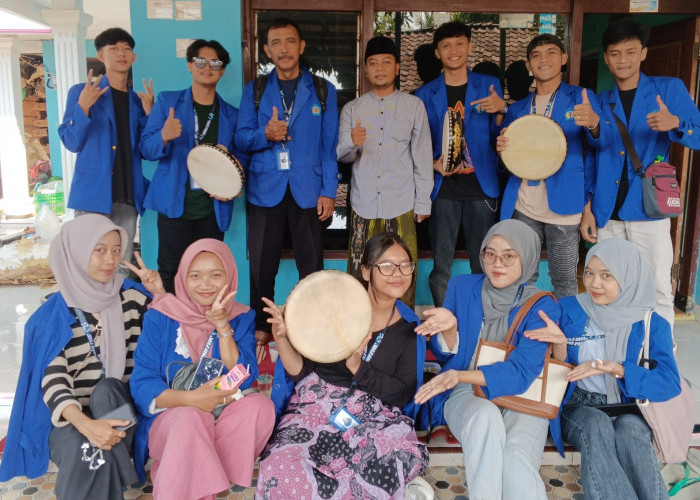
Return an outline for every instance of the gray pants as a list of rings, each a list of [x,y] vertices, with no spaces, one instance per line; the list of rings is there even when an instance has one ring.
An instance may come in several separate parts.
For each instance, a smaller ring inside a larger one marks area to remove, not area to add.
[[[475,396],[471,385],[459,383],[445,403],[444,416],[450,429],[462,444],[469,499],[474,500],[525,500],[529,499],[546,500],[545,486],[539,474],[548,428],[548,420],[500,408],[488,400]]]
[[[109,451],[102,451],[103,464],[96,468],[98,455],[88,462],[84,460],[83,456],[92,457],[97,451],[72,424],[61,427],[53,427],[49,436],[50,459],[57,465],[58,469],[54,492],[58,500],[124,500],[123,490],[139,481],[130,456],[130,452],[135,426],[126,431],[126,437]],[[100,381],[93,389],[90,399],[90,411],[94,417],[101,416],[125,403],[133,404],[127,384],[114,378],[107,378]],[[89,444],[84,451],[85,443]]]
[[[133,204],[121,203],[113,203],[111,214],[102,214],[102,213],[77,210],[75,212],[76,217],[86,214],[95,213],[105,216],[115,224],[125,229],[128,236],[128,240],[124,254],[124,260],[130,262],[133,254],[133,243],[136,234],[138,215],[136,208]],[[122,265],[120,265],[118,272],[125,275],[129,274],[129,269]]]

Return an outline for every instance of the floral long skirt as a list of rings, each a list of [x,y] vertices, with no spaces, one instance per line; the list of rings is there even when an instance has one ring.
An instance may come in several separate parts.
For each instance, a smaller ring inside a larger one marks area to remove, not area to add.
[[[429,461],[426,446],[417,440],[412,419],[403,415],[399,408],[384,406],[378,398],[357,389],[347,403],[348,409],[362,424],[343,432],[329,422],[329,417],[340,405],[341,399],[349,389],[329,384],[313,373],[298,383],[286,409],[271,439],[262,455],[259,471],[257,497],[267,499],[370,499],[403,498],[403,488],[407,482],[422,473]]]

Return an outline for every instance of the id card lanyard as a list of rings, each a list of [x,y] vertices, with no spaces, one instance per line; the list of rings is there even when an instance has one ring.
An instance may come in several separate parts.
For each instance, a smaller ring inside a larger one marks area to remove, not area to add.
[[[284,92],[280,87],[280,97],[282,102],[287,128],[287,133],[288,135],[298,87],[299,81],[301,77],[301,72],[296,80],[293,97],[290,105],[288,108],[284,96]],[[282,150],[277,152],[277,156],[278,170],[283,171],[289,171],[291,164],[289,156],[289,151],[286,149],[287,134],[285,137],[281,142]]]
[[[92,353],[96,359],[100,362],[102,378],[105,378],[105,367],[97,353],[93,336],[90,330],[90,327],[82,310],[78,308],[74,308],[75,312],[87,338]]]

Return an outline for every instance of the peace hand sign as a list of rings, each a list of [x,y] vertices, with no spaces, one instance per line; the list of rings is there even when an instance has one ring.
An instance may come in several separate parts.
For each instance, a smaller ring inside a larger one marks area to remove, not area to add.
[[[138,268],[124,259],[122,263],[134,273],[138,276],[144,287],[152,294],[165,294],[166,292],[160,275],[158,271],[148,269],[141,257],[139,251],[134,251],[134,256],[136,259],[139,266]]]

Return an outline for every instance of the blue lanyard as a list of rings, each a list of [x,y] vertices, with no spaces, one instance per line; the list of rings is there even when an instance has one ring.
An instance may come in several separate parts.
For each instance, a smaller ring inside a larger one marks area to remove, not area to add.
[[[210,334],[206,344],[200,356],[198,363],[201,363],[202,359],[205,357],[212,345],[214,338],[216,334],[216,330],[213,330]]]
[[[544,116],[551,117],[552,107],[556,96],[559,90],[559,86],[551,95],[547,104],[544,114]],[[536,93],[532,97],[531,101],[530,114],[536,114]]]
[[[521,299],[524,289],[524,288],[527,283],[522,283],[519,287],[515,297],[509,310],[509,315],[514,310],[518,303]],[[485,320],[482,315],[481,325],[480,327],[479,338],[482,334],[485,326]]]
[[[280,87],[280,96],[282,101],[285,117],[285,121],[287,125],[287,130],[289,134],[289,129],[293,110],[295,102],[298,86],[299,81],[301,77],[301,71],[295,83],[294,93],[290,105],[288,109],[284,96],[284,92]],[[282,147],[284,149],[286,142],[286,137],[285,140],[281,141]]]
[[[100,362],[101,368],[102,377],[105,378],[105,367],[97,353],[95,345],[93,336],[90,330],[90,327],[88,323],[82,310],[76,307],[74,309],[83,329],[88,341],[91,350],[95,358]]]
[[[207,121],[201,133],[199,133],[199,124],[198,115],[196,110],[193,104],[194,120],[194,139],[195,145],[199,145],[200,141],[204,139],[210,127],[216,112],[217,99],[215,98],[212,109],[208,115]]]
[[[606,337],[603,335],[589,335],[589,330],[590,318],[588,318],[585,325],[583,335],[578,337],[567,338],[567,345],[576,346],[581,346],[584,342],[594,340],[598,340]]]

